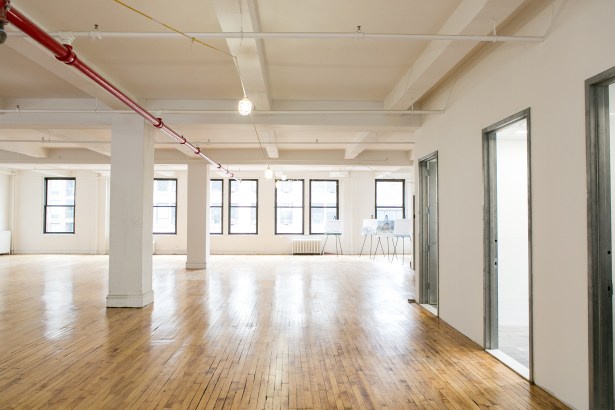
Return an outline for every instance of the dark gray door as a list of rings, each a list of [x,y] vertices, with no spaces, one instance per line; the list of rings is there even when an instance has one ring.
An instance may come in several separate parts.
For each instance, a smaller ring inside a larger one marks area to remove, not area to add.
[[[421,234],[420,238],[421,254],[420,276],[421,288],[421,292],[420,303],[430,305],[437,309],[438,303],[438,272],[439,266],[438,243],[438,161],[437,152],[422,159],[419,164],[421,189],[420,205],[421,219]]]
[[[438,168],[437,159],[432,159],[427,164],[427,182],[426,182],[428,193],[427,198],[428,202],[427,206],[428,232],[428,247],[427,251],[428,255],[428,272],[427,276],[428,284],[428,298],[427,303],[431,305],[437,306],[438,302],[438,208],[438,199],[437,184]]]
[[[615,408],[614,345],[613,330],[615,314],[613,303],[613,265],[612,246],[615,232],[613,214],[615,207],[612,197],[615,190],[615,167],[612,162],[615,155],[615,132],[612,123],[615,116],[615,67],[586,81],[587,135],[588,192],[589,305],[590,321],[589,337],[590,359],[590,408],[611,409]]]

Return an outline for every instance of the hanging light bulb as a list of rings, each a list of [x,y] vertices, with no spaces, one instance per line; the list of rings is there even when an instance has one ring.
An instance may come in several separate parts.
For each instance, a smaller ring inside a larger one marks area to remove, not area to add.
[[[248,96],[244,96],[244,98],[239,101],[238,106],[238,110],[240,114],[245,116],[249,115],[252,111],[253,105],[251,101],[246,97]]]
[[[272,179],[273,175],[273,171],[271,170],[269,166],[267,166],[267,169],[265,171],[265,178],[268,179]]]

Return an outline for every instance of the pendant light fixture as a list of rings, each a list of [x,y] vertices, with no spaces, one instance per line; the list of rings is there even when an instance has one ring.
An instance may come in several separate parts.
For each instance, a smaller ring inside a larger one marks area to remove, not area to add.
[[[273,177],[273,172],[269,166],[268,164],[264,174],[266,179],[272,179]]]
[[[251,114],[253,106],[252,102],[244,95],[244,98],[239,101],[238,106],[238,110],[241,115],[246,116]]]

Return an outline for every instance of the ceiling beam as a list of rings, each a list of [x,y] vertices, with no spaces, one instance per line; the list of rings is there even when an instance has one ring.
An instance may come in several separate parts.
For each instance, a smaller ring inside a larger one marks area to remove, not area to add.
[[[254,38],[232,39],[230,38],[226,40],[231,54],[235,56],[239,72],[240,79],[244,85],[246,93],[253,103],[255,108],[259,110],[271,110],[271,99],[269,94],[268,77],[265,64],[264,47],[262,41]],[[226,0],[215,0],[215,7],[220,25],[223,31],[235,32],[239,31],[248,32],[260,32],[260,25],[258,14],[254,0],[239,0],[238,2]]]
[[[386,97],[384,103],[384,108],[390,110],[408,109],[422,97],[465,57],[476,47],[477,42],[431,41],[415,62],[396,84]],[[438,32],[444,34],[464,35],[475,34],[487,34],[493,31],[493,22],[503,22],[523,4],[525,0],[467,0],[462,2],[450,16]]]
[[[367,147],[366,142],[375,142],[377,137],[375,132],[361,132],[354,138],[354,142],[348,145],[345,150],[344,159],[354,159],[362,153]]]
[[[86,141],[92,137],[92,136],[86,132],[76,129],[70,130],[70,129],[63,130],[54,130],[52,139],[56,140],[65,141],[78,141],[78,146],[106,156],[111,156],[111,142],[105,144],[94,142],[90,143]]]
[[[276,136],[275,131],[267,131],[259,133],[262,142],[265,149],[267,153],[268,158],[275,159],[279,158],[279,154],[278,147],[276,141]]]
[[[48,152],[46,149],[36,145],[26,143],[14,142],[0,142],[0,149],[5,151],[18,154],[23,155],[34,158],[48,158]]]
[[[11,37],[11,33],[8,32],[9,39],[5,44],[32,62],[38,65],[87,94],[95,98],[110,108],[123,108],[125,105],[118,100],[101,87],[96,84],[91,80],[76,70],[59,61],[46,49],[31,39],[26,37]],[[138,102],[133,93],[119,82],[97,67],[93,64],[75,48],[75,52],[80,60],[119,89],[130,98]],[[48,31],[35,19],[34,19],[26,12],[22,10],[19,11],[44,31]]]
[[[35,158],[47,158],[49,154],[48,150],[40,146],[40,144],[34,144],[26,142],[21,142],[18,140],[40,139],[40,132],[35,130],[23,129],[13,129],[11,130],[0,130],[0,139],[5,141],[0,141],[0,149],[6,151],[20,154]]]

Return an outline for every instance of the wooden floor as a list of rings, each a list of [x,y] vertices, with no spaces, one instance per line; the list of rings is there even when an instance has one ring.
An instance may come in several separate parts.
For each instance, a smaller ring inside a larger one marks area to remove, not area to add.
[[[154,256],[154,304],[142,309],[105,309],[108,258],[103,256],[1,256],[0,261],[0,408],[123,409],[159,408],[340,409],[487,408],[520,409],[566,408],[563,404],[529,383],[418,305],[406,303],[413,290],[413,272],[397,263],[346,256],[213,256],[207,271],[184,271],[185,256]]]

